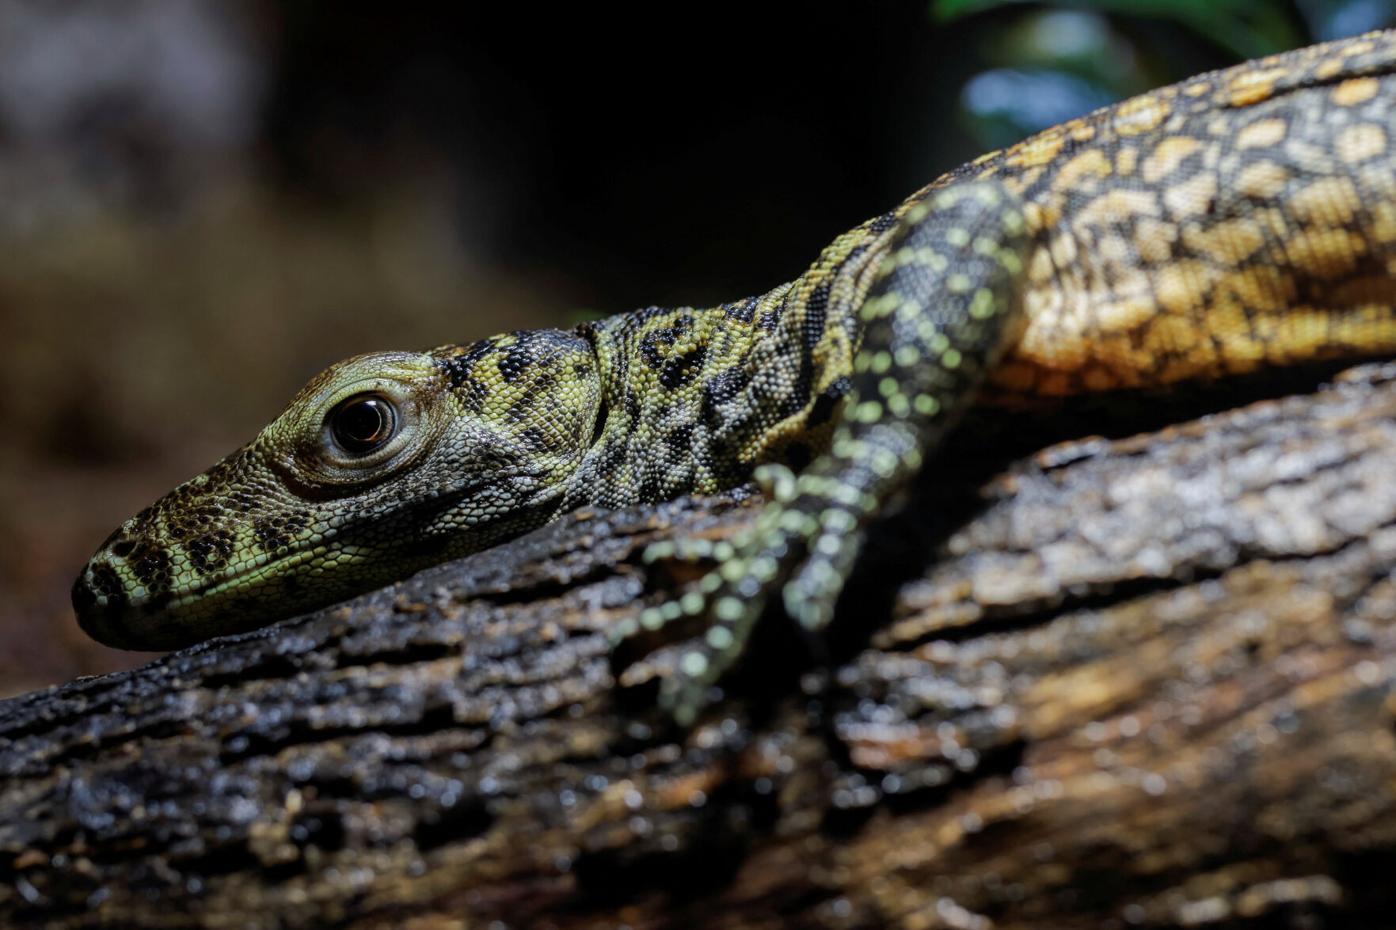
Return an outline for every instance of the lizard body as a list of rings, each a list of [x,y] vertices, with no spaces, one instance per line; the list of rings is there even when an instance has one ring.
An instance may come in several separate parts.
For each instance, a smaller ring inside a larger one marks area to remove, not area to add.
[[[801,278],[762,295],[702,310],[651,308],[562,331],[519,332],[424,353],[378,353],[344,361],[319,374],[255,440],[123,524],[101,547],[74,585],[73,602],[83,628],[102,642],[126,648],[171,648],[267,623],[380,586],[429,565],[509,539],[584,504],[621,506],[734,487],[766,465],[776,492],[752,531],[690,595],[620,624],[621,636],[693,613],[710,618],[708,632],[665,684],[664,699],[683,719],[693,716],[707,686],[736,658],[768,595],[781,593],[786,611],[813,629],[825,624],[867,527],[925,461],[967,405],[1208,380],[1295,363],[1396,353],[1396,33],[1380,33],[1308,48],[1196,77],[1063,124],[944,175],[894,208],[836,239]]]

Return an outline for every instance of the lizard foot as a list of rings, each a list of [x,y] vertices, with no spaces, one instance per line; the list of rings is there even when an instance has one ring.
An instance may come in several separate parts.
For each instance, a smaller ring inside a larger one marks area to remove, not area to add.
[[[819,630],[832,615],[833,603],[856,553],[860,533],[848,533],[840,520],[829,521],[826,502],[800,491],[800,480],[784,466],[763,466],[755,475],[769,502],[754,525],[731,542],[694,540],[655,544],[643,554],[647,562],[674,558],[686,562],[715,562],[718,566],[674,600],[644,610],[635,618],[616,625],[612,641],[618,648],[633,638],[697,621],[702,635],[681,645],[672,672],[663,678],[658,702],[680,725],[689,726],[710,700],[712,688],[740,659],[772,592],[783,591],[786,610],[808,630]],[[839,545],[851,542],[851,552],[835,551]],[[825,523],[815,515],[825,512]]]

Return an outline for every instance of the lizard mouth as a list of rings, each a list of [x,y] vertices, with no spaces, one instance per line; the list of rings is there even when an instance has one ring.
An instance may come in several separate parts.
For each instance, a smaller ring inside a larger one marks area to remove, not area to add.
[[[112,648],[143,651],[164,651],[182,648],[219,635],[249,631],[362,594],[428,566],[485,547],[470,544],[472,540],[493,540],[492,526],[509,520],[508,512],[451,533],[426,534],[403,531],[396,539],[382,527],[386,520],[413,526],[431,526],[432,518],[479,494],[484,486],[475,482],[380,514],[371,521],[329,527],[274,554],[262,553],[236,570],[198,577],[194,583],[175,583],[159,588],[138,584],[123,561],[106,546],[87,564],[72,588],[72,602],[79,625],[93,639]]]
[[[113,648],[144,651],[163,651],[182,648],[217,634],[241,632],[263,626],[315,604],[296,596],[299,579],[298,569],[315,558],[320,547],[304,546],[238,572],[200,581],[199,585],[152,594],[141,588],[130,590],[111,581],[116,571],[99,555],[88,565],[72,587],[72,601],[79,626],[96,641]],[[248,584],[260,575],[262,583]]]

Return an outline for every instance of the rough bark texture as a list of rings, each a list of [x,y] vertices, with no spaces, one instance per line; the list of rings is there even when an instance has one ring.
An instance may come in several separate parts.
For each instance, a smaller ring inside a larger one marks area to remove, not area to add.
[[[134,672],[81,681],[0,704],[0,925],[72,927],[808,927],[813,928],[1392,927],[1396,900],[1396,386],[1389,370],[1367,369],[1337,386],[1119,440],[1079,440],[1015,458],[975,451],[971,426],[913,499],[904,517],[881,529],[820,661],[777,620],[712,714],[688,734],[671,731],[650,705],[672,647],[659,648],[613,681],[604,631],[618,617],[677,588],[692,570],[640,561],[646,542],[678,535],[729,536],[756,512],[741,500],[695,500],[612,514],[580,514],[522,540],[316,615],[175,654]]]

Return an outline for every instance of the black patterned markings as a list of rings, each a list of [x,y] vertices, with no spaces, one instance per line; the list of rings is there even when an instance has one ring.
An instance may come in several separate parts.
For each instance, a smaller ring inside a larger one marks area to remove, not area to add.
[[[126,604],[126,591],[121,584],[121,577],[111,565],[92,566],[91,577],[86,573],[79,575],[73,586],[73,608],[81,619],[94,609],[99,598],[106,598],[106,609],[110,611]]]
[[[869,221],[866,225],[869,232],[874,236],[880,235],[892,229],[898,225],[899,219],[897,215],[897,211],[893,210],[885,213]]]
[[[648,369],[655,371],[662,370],[674,344],[690,331],[692,322],[687,315],[677,315],[668,326],[652,325],[646,329],[638,344],[638,356]]]
[[[692,330],[692,318],[685,314],[674,319],[670,327],[655,326],[644,334],[639,343],[638,356],[647,368],[656,372],[658,383],[667,390],[677,390],[694,382],[702,372],[710,351],[706,342],[695,343],[682,352],[674,353],[673,348]]]
[[[536,426],[527,426],[518,433],[520,442],[533,452],[540,453],[550,451],[550,445],[544,431]]]
[[[718,372],[705,382],[704,390],[710,403],[715,406],[726,403],[736,398],[750,382],[752,376],[738,364]]]
[[[180,541],[197,537],[216,527],[226,519],[227,514],[219,504],[212,503],[196,504],[191,502],[198,499],[191,494],[182,500],[177,498],[163,502],[166,516],[166,526],[165,533],[171,540]]]
[[[807,352],[811,354],[825,334],[831,285],[830,280],[825,280],[815,287],[806,301],[801,327],[804,346]]]
[[[109,607],[125,604],[127,600],[126,593],[119,575],[113,567],[105,564],[101,564],[92,568],[90,589],[93,596],[93,604],[98,597],[105,598]]]
[[[733,365],[714,374],[703,382],[699,418],[712,435],[720,435],[723,431],[730,411],[727,407],[749,386],[752,374],[738,365]]]
[[[561,420],[559,430],[562,438],[569,448],[579,450],[594,445],[604,426],[607,411],[603,405],[591,416],[586,408],[578,408],[567,411]]]
[[[478,414],[482,412],[489,397],[489,388],[483,379],[476,375],[476,367],[495,350],[498,338],[489,338],[474,343],[455,354],[437,360],[436,365],[445,377],[448,385],[467,413]]]
[[[673,428],[664,435],[663,440],[666,446],[669,459],[676,462],[684,462],[692,459],[694,451],[694,442],[695,428],[693,424],[683,424]]]
[[[780,405],[779,413],[782,418],[793,415],[805,407],[813,391],[815,350],[825,335],[828,321],[828,304],[830,292],[830,282],[824,281],[812,290],[798,317],[799,327],[800,349],[794,360],[797,367],[793,386]]]
[[[185,549],[193,566],[198,572],[205,574],[218,570],[226,565],[233,551],[233,536],[229,530],[218,529],[195,538],[185,543]]]
[[[596,460],[595,473],[602,475],[616,475],[622,470],[626,458],[628,433],[617,431],[604,437],[596,454]]]
[[[687,352],[672,356],[666,361],[659,373],[658,380],[662,387],[671,390],[676,390],[692,383],[702,371],[707,358],[708,348],[706,344],[698,344]]]
[[[667,500],[666,491],[667,483],[664,479],[663,473],[657,463],[652,463],[645,465],[637,490],[639,501],[643,503],[655,503]]]
[[[488,386],[480,380],[473,377],[468,377],[456,384],[455,393],[465,411],[477,415],[482,413],[489,398],[490,391]]]
[[[228,502],[231,508],[241,515],[250,515],[261,509],[262,501],[258,495],[245,488],[240,488],[228,494]]]
[[[539,349],[535,339],[529,338],[531,334],[520,336],[517,341],[506,348],[500,356],[497,365],[500,377],[506,383],[514,383],[521,379],[528,370],[539,361]]]
[[[157,607],[165,605],[173,595],[172,587],[174,579],[170,566],[170,555],[165,546],[159,546],[144,539],[130,547],[126,555],[126,568],[145,590],[145,601],[149,607]]]
[[[253,534],[257,544],[263,551],[273,555],[284,553],[292,544],[296,536],[308,529],[310,516],[307,511],[294,511],[286,514],[279,514],[256,519],[253,523]]]
[[[171,581],[170,558],[168,551],[163,547],[146,542],[142,542],[133,546],[126,556],[126,564],[132,576],[153,596],[168,590]]]
[[[729,319],[744,324],[750,324],[754,318],[759,302],[758,298],[752,297],[726,304],[722,307],[724,315]]]
[[[455,353],[437,360],[436,365],[444,374],[451,389],[459,388],[466,380],[471,378],[476,364],[494,350],[497,340],[493,337],[475,342]]]
[[[531,389],[520,394],[510,405],[504,414],[509,422],[515,425],[533,423],[537,419],[539,405],[545,403],[552,403],[546,391],[549,386],[545,383],[533,385]]]
[[[555,372],[564,357],[576,354],[579,346],[577,334],[550,329],[533,331],[520,331],[509,335],[511,342],[501,350],[497,364],[500,378],[507,383],[513,383],[522,379],[532,370],[543,372]]]

